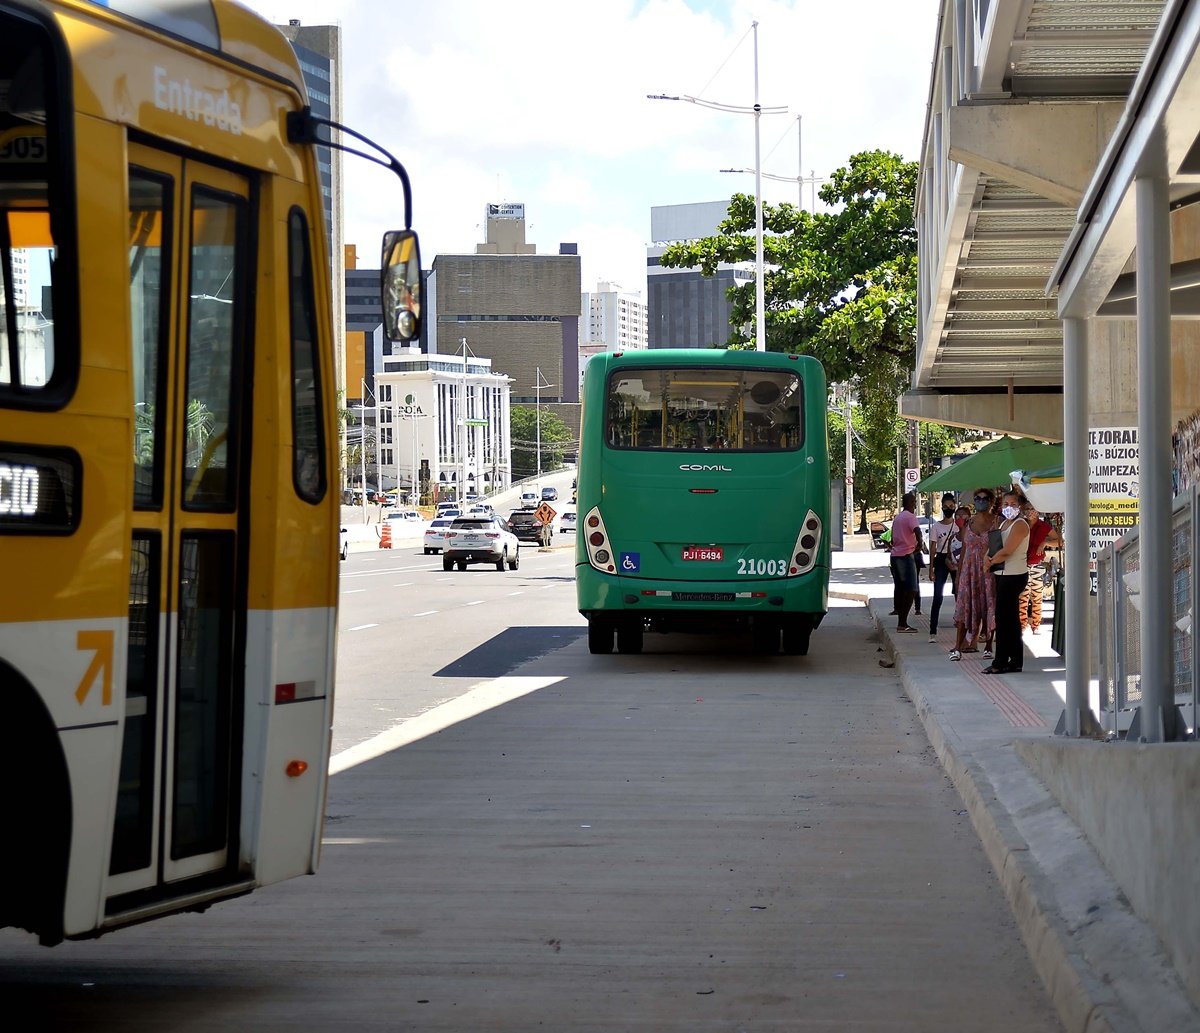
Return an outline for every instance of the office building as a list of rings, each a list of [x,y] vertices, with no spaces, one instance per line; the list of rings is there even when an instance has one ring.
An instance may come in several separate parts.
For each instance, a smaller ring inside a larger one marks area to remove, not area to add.
[[[715,276],[705,276],[697,269],[678,269],[662,267],[659,261],[667,246],[674,243],[717,235],[719,223],[728,216],[728,200],[654,207],[651,211],[651,245],[647,250],[647,343],[649,348],[724,347],[729,337],[732,306],[727,297],[729,288],[753,280],[753,264],[720,264]]]

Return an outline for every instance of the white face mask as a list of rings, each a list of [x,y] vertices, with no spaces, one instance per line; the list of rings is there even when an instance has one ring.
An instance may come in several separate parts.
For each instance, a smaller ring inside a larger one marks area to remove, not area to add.
[[[1011,506],[1007,506],[1002,509],[1003,516],[1008,519],[1015,519],[1019,514],[1019,508]]]

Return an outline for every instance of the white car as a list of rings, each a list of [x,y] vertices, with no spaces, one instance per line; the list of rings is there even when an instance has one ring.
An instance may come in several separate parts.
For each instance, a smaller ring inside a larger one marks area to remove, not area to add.
[[[577,514],[573,511],[565,511],[559,519],[559,525],[558,529],[559,533],[574,533],[577,528]]]
[[[395,521],[402,521],[421,522],[423,518],[419,512],[414,510],[396,511],[389,513],[387,519]]]
[[[441,553],[445,546],[446,533],[454,521],[454,517],[434,517],[424,534],[423,545],[423,554]]]
[[[521,507],[529,506],[535,508],[542,502],[540,494],[534,491],[524,491],[520,496],[520,503]]]
[[[442,562],[444,571],[448,571],[456,566],[460,571],[465,570],[469,563],[494,563],[498,571],[503,571],[506,565],[511,571],[519,568],[519,543],[517,537],[504,527],[500,521],[493,517],[473,516],[462,516],[455,519],[446,533]]]

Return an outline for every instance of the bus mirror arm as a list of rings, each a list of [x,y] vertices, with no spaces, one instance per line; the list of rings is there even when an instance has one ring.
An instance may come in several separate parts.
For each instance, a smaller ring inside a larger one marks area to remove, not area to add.
[[[390,170],[400,179],[404,196],[405,230],[412,229],[412,197],[409,177],[404,167],[397,159],[381,146],[362,134],[340,123],[313,114],[311,108],[306,106],[299,111],[288,112],[286,117],[288,142],[295,144],[307,144],[324,146],[363,158]],[[332,140],[327,132],[324,136],[318,132],[321,127],[338,131],[352,137],[378,152],[374,154]]]

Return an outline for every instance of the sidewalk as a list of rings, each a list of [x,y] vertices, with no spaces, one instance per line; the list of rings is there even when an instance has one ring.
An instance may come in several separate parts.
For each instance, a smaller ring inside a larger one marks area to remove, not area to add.
[[[845,550],[833,555],[830,595],[864,602],[880,631],[880,665],[895,667],[945,770],[959,793],[999,880],[1031,957],[1068,1033],[1200,1031],[1200,1018],[1154,931],[1132,912],[1125,897],[1075,823],[1018,756],[1018,743],[1050,737],[1063,707],[1065,678],[1064,661],[1050,649],[1050,628],[1045,624],[1036,638],[1026,632],[1024,671],[1018,675],[985,675],[982,652],[951,663],[947,654],[954,642],[953,599],[946,584],[936,643],[929,643],[930,582],[921,580],[923,616],[908,618],[921,634],[896,635],[887,553],[871,548],[869,535],[847,536]]]

